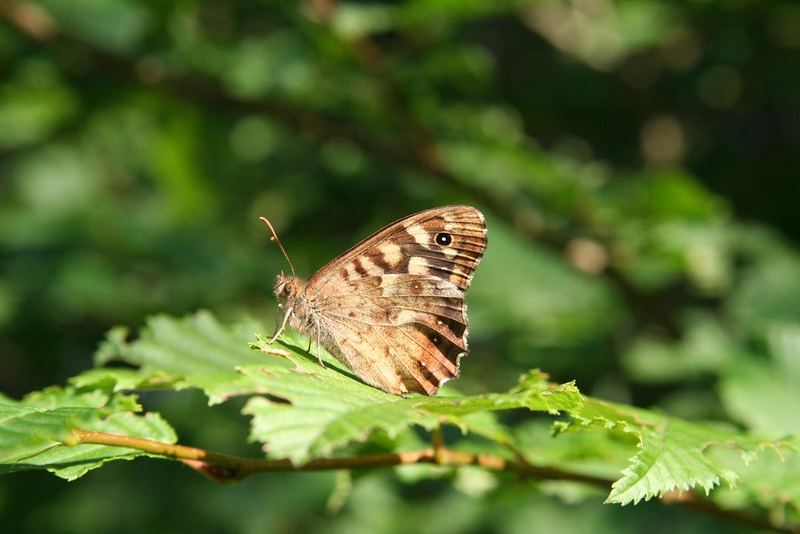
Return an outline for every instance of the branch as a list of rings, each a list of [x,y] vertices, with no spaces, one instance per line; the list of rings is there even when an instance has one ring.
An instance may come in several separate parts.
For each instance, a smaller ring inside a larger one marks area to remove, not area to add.
[[[93,444],[128,448],[181,461],[189,467],[218,482],[234,482],[254,474],[270,472],[293,472],[380,468],[404,465],[429,464],[450,467],[477,466],[491,471],[513,473],[521,477],[542,480],[574,481],[609,490],[613,480],[547,467],[533,465],[521,459],[511,460],[492,454],[476,454],[453,450],[444,446],[440,428],[432,434],[433,447],[424,450],[338,458],[318,458],[299,465],[293,464],[289,459],[257,459],[235,456],[177,444],[168,444],[142,438],[87,430],[74,430],[68,445]],[[661,501],[671,504],[679,504],[732,523],[790,534],[800,534],[800,527],[777,527],[767,520],[723,508],[712,501],[703,498],[692,491],[666,495]]]
[[[298,466],[287,459],[272,460],[245,458],[182,445],[174,445],[130,436],[86,430],[75,430],[69,444],[95,444],[128,448],[182,461],[219,481],[238,480],[253,474],[267,472],[278,472],[323,471],[345,469],[358,469],[395,466],[411,464],[432,464],[455,467],[473,465],[496,471],[506,471],[541,479],[577,481],[605,488],[609,487],[612,481],[597,477],[536,466],[488,454],[475,454],[452,450],[442,446],[415,451],[340,458],[323,458],[311,460]]]

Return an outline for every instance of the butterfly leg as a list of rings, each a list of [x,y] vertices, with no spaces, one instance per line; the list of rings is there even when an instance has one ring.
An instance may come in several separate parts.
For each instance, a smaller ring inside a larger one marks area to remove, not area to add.
[[[319,343],[317,343],[317,347],[316,354],[319,364],[324,368],[325,368],[325,366],[321,359],[319,348]],[[311,350],[313,342],[313,338],[309,338],[309,341],[308,346],[306,350],[307,353],[312,354]]]
[[[293,308],[289,308],[285,313],[282,321],[280,326],[275,333],[267,342],[267,344],[271,344],[282,334],[286,327],[288,320],[292,313]]]
[[[323,369],[327,368],[326,367],[323,361],[321,356],[320,345],[320,340],[321,330],[319,322],[317,322],[316,327],[316,354],[318,362]],[[309,348],[308,352],[310,352],[311,344],[313,340],[309,338]]]

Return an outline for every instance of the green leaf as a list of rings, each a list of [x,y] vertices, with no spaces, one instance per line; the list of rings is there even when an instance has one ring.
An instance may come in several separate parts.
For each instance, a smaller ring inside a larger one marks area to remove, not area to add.
[[[775,455],[769,455],[739,470],[740,478],[736,488],[731,492],[718,492],[713,495],[714,499],[726,508],[736,508],[743,509],[755,502],[764,509],[771,510],[776,524],[781,524],[778,518],[784,517],[783,525],[787,526],[791,525],[789,510],[793,512],[795,520],[800,517],[800,455],[794,455],[788,458],[782,458]]]
[[[60,25],[70,34],[83,41],[87,41],[116,52],[131,52],[147,31],[149,14],[144,6],[125,0],[80,0],[72,3],[72,9],[67,9],[65,4],[57,1],[45,0],[43,3]]]
[[[800,404],[800,359],[796,358],[800,350],[800,324],[792,322],[783,322],[777,321],[768,325],[764,333],[768,355],[751,355],[739,358],[735,365],[731,365],[722,378],[720,385],[720,395],[727,409],[735,419],[745,424],[750,430],[767,435],[782,436],[788,433],[800,435],[800,419],[797,415],[797,408]]]
[[[41,141],[75,114],[77,106],[76,99],[67,87],[60,83],[55,71],[48,66],[36,63],[7,78],[0,90],[0,147],[7,149]]]
[[[776,246],[778,250],[757,259],[761,260],[743,272],[742,279],[736,290],[727,300],[726,306],[731,316],[744,328],[757,333],[767,330],[775,323],[784,324],[800,321],[800,302],[795,297],[800,289],[800,258],[794,253]]]
[[[742,350],[717,319],[701,313],[689,313],[684,321],[686,325],[682,339],[675,341],[661,336],[649,335],[640,337],[622,358],[627,371],[636,379],[647,383],[658,383],[673,382],[710,374],[718,373],[728,365]]]
[[[241,365],[262,364],[269,366],[287,366],[288,362],[253,351],[248,348],[248,342],[261,326],[251,321],[243,321],[229,328],[221,324],[208,312],[203,311],[181,319],[164,316],[156,316],[148,320],[138,339],[131,343],[125,342],[125,329],[112,329],[96,355],[96,363],[101,364],[116,360],[139,366],[139,370],[97,369],[73,378],[73,384],[87,386],[94,384],[96,388],[101,385],[116,391],[139,388],[169,387],[177,389],[192,387],[204,390],[211,405],[222,402],[231,396],[258,392],[258,387],[236,369]]]
[[[117,395],[110,396],[98,390],[79,392],[72,388],[50,388],[44,391],[31,394],[22,401],[0,400],[0,473],[37,469],[46,469],[67,480],[73,480],[111,460],[136,458],[144,453],[130,449],[87,444],[77,444],[73,431],[80,429],[121,434],[172,443],[177,439],[171,427],[156,414],[136,415],[140,408],[133,397]]]
[[[177,387],[195,387],[204,390],[212,402],[220,402],[233,395],[253,395],[242,411],[252,417],[251,439],[262,443],[270,457],[287,458],[296,463],[337,454],[346,447],[382,435],[394,440],[415,426],[429,430],[447,423],[497,444],[519,446],[509,429],[490,414],[498,410],[525,409],[556,414],[564,411],[572,417],[570,422],[557,422],[557,429],[577,431],[601,430],[612,433],[607,444],[589,439],[582,461],[550,455],[558,464],[575,465],[586,473],[602,473],[602,466],[590,461],[592,456],[624,466],[623,477],[614,484],[607,502],[625,504],[663,495],[670,491],[701,487],[707,492],[724,481],[734,484],[737,469],[707,454],[712,447],[726,447],[738,451],[742,459],[750,462],[763,448],[771,448],[781,453],[796,450],[796,443],[786,441],[770,442],[706,423],[695,423],[646,410],[581,397],[573,384],[553,385],[537,370],[522,376],[517,386],[504,393],[464,396],[449,394],[446,387],[437,397],[413,395],[403,399],[363,384],[327,353],[321,352],[324,367],[305,348],[307,340],[289,331],[279,342],[270,345],[260,336],[249,351],[245,343],[257,325],[246,322],[228,328],[207,312],[179,319],[162,316],[150,320],[138,339],[130,343],[113,336],[101,351],[102,359],[114,358],[142,366],[139,370],[99,369],[76,378],[72,383],[101,386],[109,391],[124,387],[157,387],[159,382]],[[610,442],[614,445],[615,458],[606,457]]]
[[[117,359],[141,366],[138,371],[96,370],[76,378],[73,384],[102,385],[112,391],[123,387],[150,387],[158,383],[203,389],[213,404],[235,395],[257,394],[245,406],[244,413],[253,416],[251,438],[264,443],[271,456],[288,457],[298,463],[314,457],[331,455],[337,449],[350,443],[364,441],[376,430],[394,436],[416,425],[430,430],[443,422],[506,444],[511,440],[508,431],[485,412],[520,408],[555,413],[561,410],[577,410],[582,402],[574,384],[555,386],[548,383],[542,373],[536,372],[523,376],[518,386],[506,393],[462,397],[441,395],[433,398],[418,396],[403,398],[391,395],[360,382],[336,360],[323,351],[324,367],[304,349],[308,340],[291,333],[284,334],[279,343],[269,345],[260,337],[250,350],[247,343],[257,325],[247,321],[231,327],[223,326],[207,311],[180,319],[161,316],[151,319],[137,340],[127,344],[115,330],[99,353],[99,361]]]
[[[97,468],[110,461],[117,460],[131,460],[140,456],[159,457],[134,449],[91,444],[81,444],[73,446],[53,448],[30,460],[28,464],[46,466],[49,471],[64,479],[73,480],[80,477],[90,470]],[[94,421],[82,428],[84,429],[149,439],[155,441],[172,444],[177,441],[177,436],[171,426],[158,413],[148,413],[140,416],[130,413],[116,413],[101,421]]]
[[[568,432],[554,433],[552,424],[544,420],[536,420],[525,422],[515,427],[514,434],[518,448],[522,452],[529,463],[540,466],[555,467],[568,471],[613,480],[627,464],[632,455],[636,452],[637,437],[629,433],[596,431],[589,429],[577,432]]]
[[[243,411],[253,416],[252,438],[265,443],[270,454],[276,457],[288,457],[295,462],[302,462],[312,457],[329,456],[338,448],[350,443],[366,440],[373,431],[380,430],[394,438],[414,424],[430,430],[441,424],[453,424],[465,432],[472,432],[501,443],[512,442],[508,431],[493,419],[478,417],[482,412],[520,408],[557,413],[561,410],[578,410],[582,401],[573,383],[560,386],[549,385],[541,373],[535,372],[522,377],[518,386],[506,393],[458,397],[437,396],[432,398],[420,396],[400,398],[367,386],[333,370],[320,370],[316,363],[302,358],[295,368],[275,370],[253,367],[245,367],[242,371],[264,387],[264,391],[280,400],[257,397],[250,400]]]
[[[528,247],[505,228],[491,220],[493,254],[482,260],[480,273],[470,291],[470,297],[482,304],[470,307],[470,318],[477,324],[482,324],[484,331],[514,332],[512,343],[530,339],[533,346],[575,344],[613,330],[624,316],[618,301],[602,281],[581,275],[566,267],[560,258],[545,250]],[[503,299],[495,298],[499,294],[505,295]]]
[[[43,409],[25,406],[17,403],[1,403],[0,408],[0,422],[2,426],[0,433],[0,470],[15,470],[14,465],[68,440],[72,430],[88,425],[97,414],[96,410],[90,408],[68,407],[52,409]]]
[[[732,416],[746,424],[749,429],[769,435],[784,435],[788,433],[800,434],[800,417],[798,417],[798,406],[800,406],[800,384],[783,369],[770,366],[767,362],[743,359],[722,380],[720,389],[721,397]]]
[[[638,452],[630,459],[627,467],[622,471],[623,477],[614,483],[606,502],[624,504],[662,496],[671,490],[686,491],[699,486],[707,493],[723,481],[732,486],[736,483],[738,476],[735,470],[707,453],[711,447],[729,448],[738,452],[742,461],[746,464],[755,459],[763,449],[772,449],[780,455],[799,451],[796,441],[786,440],[773,442],[742,434],[727,428],[719,428],[709,423],[694,423],[654,412],[592,399],[588,399],[579,415],[562,427],[568,429],[575,424],[585,428],[596,428],[632,434],[638,439]]]

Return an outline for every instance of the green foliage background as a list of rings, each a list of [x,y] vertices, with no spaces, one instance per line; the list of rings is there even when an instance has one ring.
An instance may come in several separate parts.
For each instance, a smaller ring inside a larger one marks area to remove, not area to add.
[[[206,307],[227,323],[249,316],[273,325],[272,279],[285,264],[256,217],[267,214],[275,224],[300,273],[310,274],[364,235],[412,211],[449,203],[471,203],[487,214],[490,247],[470,290],[471,351],[454,386],[469,395],[509,390],[529,368],[542,368],[558,383],[575,380],[582,393],[700,421],[710,419],[773,439],[800,432],[800,257],[797,253],[800,127],[800,9],[793,2],[519,1],[497,2],[422,0],[404,3],[194,1],[171,4],[130,0],[0,2],[0,392],[14,399],[84,372],[107,329],[122,323],[137,331],[153,313],[181,315]],[[20,532],[230,531],[421,532],[637,531],[660,524],[688,532],[737,528],[682,508],[650,502],[633,508],[601,505],[604,493],[565,484],[501,483],[483,471],[465,470],[432,478],[409,469],[368,472],[258,475],[231,486],[216,486],[177,463],[140,460],[110,464],[69,485],[41,471],[0,477],[0,526]],[[209,409],[198,390],[145,392],[139,401],[171,422],[183,443],[259,457],[238,398]],[[766,461],[745,485],[719,498],[767,513],[777,522],[797,517],[799,467],[796,460]],[[611,464],[619,458],[611,444],[580,444],[580,434],[547,441],[548,420],[515,411],[505,418],[523,429],[541,458],[600,448]],[[164,442],[175,438],[155,420],[149,431]]]

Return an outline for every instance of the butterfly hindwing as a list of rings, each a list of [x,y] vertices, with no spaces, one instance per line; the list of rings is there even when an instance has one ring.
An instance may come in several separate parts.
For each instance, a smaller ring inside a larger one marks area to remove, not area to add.
[[[451,206],[421,212],[391,224],[353,247],[320,271],[307,283],[304,296],[310,320],[320,332],[320,340],[326,348],[367,382],[396,395],[414,391],[432,395],[444,381],[458,375],[459,358],[467,352],[468,323],[464,297],[475,269],[486,247],[486,230],[482,213],[468,206]]]

